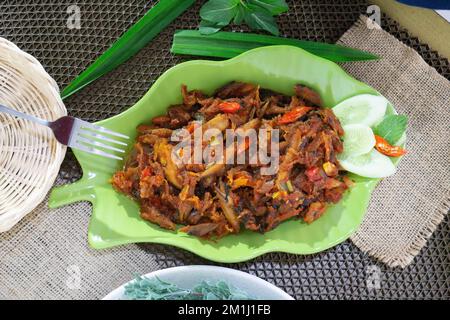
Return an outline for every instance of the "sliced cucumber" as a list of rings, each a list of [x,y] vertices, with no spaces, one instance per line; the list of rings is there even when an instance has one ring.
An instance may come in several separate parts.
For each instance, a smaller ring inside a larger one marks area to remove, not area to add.
[[[343,126],[351,124],[363,124],[372,127],[381,121],[385,115],[388,104],[388,100],[381,96],[367,94],[363,94],[347,99],[340,103],[332,109],[334,113],[338,118]]]
[[[365,125],[357,124],[352,124],[343,127],[345,133],[343,137],[344,143],[343,142],[344,148],[344,157],[353,157],[365,154],[370,152],[374,147],[376,143],[374,134],[371,128]]]
[[[390,158],[380,153],[376,150],[372,149],[369,153],[353,157],[346,157],[338,156],[341,165],[344,169],[348,171],[364,177],[373,178],[383,178],[392,175],[396,172],[396,168],[390,159]]]

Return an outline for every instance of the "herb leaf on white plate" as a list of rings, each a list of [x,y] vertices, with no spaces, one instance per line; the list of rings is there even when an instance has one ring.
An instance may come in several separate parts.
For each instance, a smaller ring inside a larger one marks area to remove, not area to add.
[[[267,10],[273,15],[277,15],[286,12],[289,8],[285,0],[249,0],[248,2],[251,4],[257,5]]]
[[[222,24],[227,25],[233,19],[237,12],[240,1],[238,0],[210,0],[201,7],[200,13],[201,19],[218,24]]]
[[[231,23],[232,20],[234,24],[240,25],[244,21],[252,30],[263,30],[275,35],[279,34],[278,28],[274,16],[287,11],[289,8],[284,0],[209,0],[204,4],[200,10],[200,15],[202,19],[199,29],[201,34],[212,34],[218,31],[223,27]]]
[[[398,142],[406,130],[408,120],[405,115],[389,115],[384,118],[382,122],[377,125],[373,130],[375,134],[383,138],[388,141],[392,145]]]
[[[269,32],[274,35],[279,36],[279,31],[276,22],[274,18],[269,11],[261,7],[254,5],[247,5],[248,9],[245,12],[244,20],[252,29],[259,30],[264,30]]]
[[[152,278],[142,277],[138,276],[136,279],[125,286],[124,298],[130,300],[254,300],[255,298],[250,296],[245,292],[223,281],[214,282],[204,281],[198,284],[192,289],[187,289],[181,288],[174,284],[162,280],[157,277]]]

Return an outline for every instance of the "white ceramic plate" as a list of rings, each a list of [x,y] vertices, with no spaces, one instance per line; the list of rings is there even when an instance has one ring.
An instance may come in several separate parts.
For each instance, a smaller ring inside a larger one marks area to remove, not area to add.
[[[277,287],[255,276],[236,270],[222,267],[210,266],[184,266],[165,269],[156,271],[145,275],[145,277],[151,278],[156,276],[162,280],[178,285],[180,287],[190,289],[204,280],[215,282],[222,280],[244,291],[248,294],[262,300],[293,300],[293,298]],[[119,300],[124,299],[124,290],[126,283],[107,295],[103,300]]]

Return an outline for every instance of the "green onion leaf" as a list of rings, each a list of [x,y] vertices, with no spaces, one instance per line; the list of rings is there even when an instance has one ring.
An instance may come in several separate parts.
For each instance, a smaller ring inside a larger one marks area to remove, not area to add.
[[[64,99],[86,86],[100,77],[113,70],[136,54],[142,48],[149,42],[177,17],[193,4],[196,0],[160,0],[157,4],[150,9],[144,16],[127,31],[103,54],[62,91],[62,98]]]
[[[219,32],[206,36],[201,34],[196,30],[182,30],[175,33],[171,52],[175,54],[180,54],[215,57],[222,58],[231,58],[249,50],[260,47],[274,45],[289,45],[301,48],[311,53],[335,62],[362,61],[380,59],[375,55],[361,50],[345,47],[340,45],[301,40],[249,33],[231,32]]]
[[[288,180],[286,183],[287,188],[290,193],[294,192],[294,190],[291,180]]]

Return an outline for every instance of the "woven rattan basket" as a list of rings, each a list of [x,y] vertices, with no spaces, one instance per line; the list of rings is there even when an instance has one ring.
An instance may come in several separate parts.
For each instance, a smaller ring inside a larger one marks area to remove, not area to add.
[[[58,172],[67,148],[57,142],[48,128],[23,120],[12,117],[6,114],[0,113],[0,232],[6,232],[42,201],[53,184]],[[54,120],[68,113],[60,97],[58,87],[54,80],[48,75],[42,66],[35,58],[24,52],[7,40],[0,38],[0,103],[17,110],[49,120]]]

